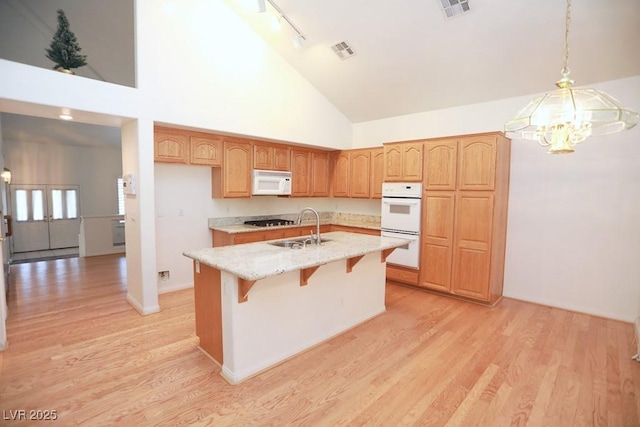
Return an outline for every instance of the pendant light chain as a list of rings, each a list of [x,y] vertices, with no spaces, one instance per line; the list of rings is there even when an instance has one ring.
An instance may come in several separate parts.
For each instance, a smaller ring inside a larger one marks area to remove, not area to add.
[[[561,72],[562,76],[566,77],[570,74],[570,70],[568,66],[569,54],[569,32],[570,18],[571,0],[567,0],[567,7],[565,25],[565,46],[564,53],[563,68]]]

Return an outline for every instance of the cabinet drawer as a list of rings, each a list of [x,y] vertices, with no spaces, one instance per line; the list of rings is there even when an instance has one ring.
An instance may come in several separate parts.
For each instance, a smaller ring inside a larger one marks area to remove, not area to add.
[[[409,269],[391,265],[387,265],[386,270],[386,276],[387,280],[397,281],[399,282],[416,285],[418,284],[418,280],[419,272],[418,270]]]

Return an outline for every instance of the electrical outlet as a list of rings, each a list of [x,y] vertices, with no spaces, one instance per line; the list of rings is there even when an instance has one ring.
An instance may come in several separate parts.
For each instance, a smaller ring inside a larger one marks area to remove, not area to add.
[[[161,281],[165,281],[169,280],[170,276],[170,272],[168,271],[161,271],[159,272],[158,273],[158,279]]]

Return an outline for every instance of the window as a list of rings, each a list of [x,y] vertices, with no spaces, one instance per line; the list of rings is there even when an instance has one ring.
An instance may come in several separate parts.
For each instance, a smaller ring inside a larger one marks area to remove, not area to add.
[[[29,213],[27,198],[27,190],[16,190],[15,194],[16,204],[16,221],[28,221],[28,211]]]
[[[125,204],[123,178],[118,178],[117,181],[117,193],[118,201],[117,199],[118,205],[118,215],[124,215],[125,213]]]
[[[52,219],[56,220],[61,219],[76,219],[78,214],[77,209],[77,190],[73,189],[68,189],[64,190],[60,189],[52,189],[51,193]]]

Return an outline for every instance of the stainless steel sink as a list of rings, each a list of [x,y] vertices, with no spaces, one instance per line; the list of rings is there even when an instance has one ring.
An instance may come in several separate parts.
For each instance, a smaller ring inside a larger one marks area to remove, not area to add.
[[[290,239],[278,241],[268,242],[271,245],[287,248],[296,249],[301,249],[307,246],[316,246],[315,241],[308,237],[303,237],[305,238]],[[330,239],[321,239],[321,244],[331,241]]]

